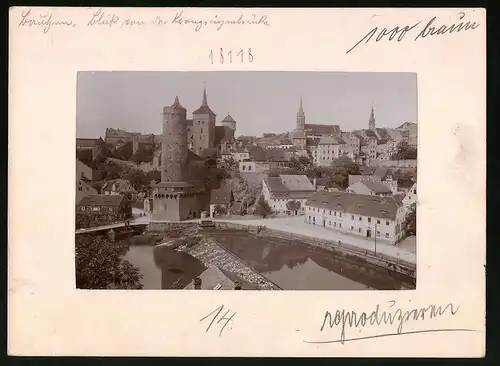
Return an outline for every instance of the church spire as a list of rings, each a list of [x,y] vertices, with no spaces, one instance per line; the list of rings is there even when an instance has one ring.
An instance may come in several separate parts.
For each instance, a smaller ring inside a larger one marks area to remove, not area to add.
[[[372,103],[370,118],[369,119],[369,129],[371,130],[375,130],[375,124],[374,107]]]
[[[173,106],[174,105],[175,106],[179,106],[180,104],[178,96],[176,96],[174,102]]]
[[[297,113],[296,124],[296,129],[299,130],[304,130],[305,126],[305,114],[303,109],[303,105],[302,94],[300,97],[300,104],[299,109]]]
[[[208,106],[207,100],[206,87],[206,82],[204,82],[204,89],[203,93],[202,106]]]
[[[300,110],[302,111],[303,110],[303,106],[302,95],[300,95]]]

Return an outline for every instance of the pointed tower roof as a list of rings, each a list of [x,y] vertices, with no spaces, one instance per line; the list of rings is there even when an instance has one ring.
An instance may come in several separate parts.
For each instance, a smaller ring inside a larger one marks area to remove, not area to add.
[[[303,104],[302,95],[300,95],[300,110],[303,110]]]
[[[164,113],[171,113],[174,111],[178,112],[176,113],[183,112],[181,113],[186,113],[186,109],[180,104],[178,96],[176,96],[173,104],[169,107],[164,107]]]
[[[202,105],[198,109],[193,112],[193,115],[207,114],[215,116],[215,113],[209,108],[207,100],[206,85],[204,85],[203,95],[202,100]]]
[[[228,114],[221,122],[236,122],[229,113]]]

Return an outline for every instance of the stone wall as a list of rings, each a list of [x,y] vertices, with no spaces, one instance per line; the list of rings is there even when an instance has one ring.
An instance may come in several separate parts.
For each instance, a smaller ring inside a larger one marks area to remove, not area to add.
[[[156,233],[167,234],[172,237],[181,235],[186,229],[191,228],[196,228],[199,224],[196,222],[152,222],[147,226],[146,232],[151,233]]]
[[[335,252],[341,255],[353,255],[369,263],[390,269],[396,272],[404,274],[415,278],[416,274],[416,265],[412,263],[390,257],[379,253],[375,254],[373,251],[357,247],[343,242],[339,246],[339,242],[317,238],[268,228],[264,226],[247,225],[235,223],[223,222],[216,222],[216,227],[220,229],[235,230],[240,230],[247,231],[255,235],[287,241],[290,240],[297,241],[309,246],[320,248]]]

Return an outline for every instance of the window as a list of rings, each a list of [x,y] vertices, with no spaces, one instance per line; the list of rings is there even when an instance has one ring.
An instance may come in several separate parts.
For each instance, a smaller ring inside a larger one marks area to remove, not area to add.
[[[100,207],[92,207],[92,211],[100,211]]]
[[[370,222],[371,224],[371,218],[370,217],[367,219],[369,224]]]
[[[330,209],[329,214],[330,215],[332,215],[332,211]]]
[[[389,238],[389,233],[386,233],[385,236],[385,238]]]
[[[82,186],[78,187],[78,191],[82,191],[82,187],[80,187]]]
[[[359,217],[359,221],[362,221],[362,217]]]
[[[359,227],[358,232],[361,233],[361,228],[360,229]]]
[[[351,225],[351,231],[355,230],[354,229],[353,225],[352,227]]]
[[[339,224],[339,228],[342,228],[342,224],[340,222]]]
[[[82,206],[81,209],[83,211],[85,211],[86,207],[85,209],[85,206]]]
[[[334,216],[336,216],[336,212],[334,212]]]
[[[313,217],[313,222],[315,222],[315,217]]]
[[[85,178],[84,172],[81,172],[81,178]]]
[[[244,164],[242,167],[243,172],[244,171],[246,167],[245,166]]]
[[[334,227],[336,227],[336,222],[334,222]]]
[[[380,220],[377,220],[377,224],[380,224]]]
[[[329,221],[329,225],[331,225],[331,221]]]
[[[389,221],[386,221],[386,226],[389,226]]]
[[[380,235],[380,231],[377,231],[376,234],[378,238]]]
[[[352,214],[351,219],[354,220],[354,215],[353,216]]]
[[[201,128],[201,134],[203,134],[203,128]]]
[[[416,189],[415,190],[414,188],[413,193],[416,194]]]
[[[342,213],[340,211],[339,213],[339,217],[342,217]]]

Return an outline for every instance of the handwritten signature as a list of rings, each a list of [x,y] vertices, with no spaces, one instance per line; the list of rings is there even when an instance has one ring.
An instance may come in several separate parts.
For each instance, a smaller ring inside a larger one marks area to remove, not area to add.
[[[220,326],[219,337],[222,336],[223,331],[229,323],[233,321],[236,314],[235,311],[231,316],[227,316],[231,310],[228,308],[224,315],[220,316],[224,309],[224,305],[221,305],[201,319],[200,318],[200,323],[212,316],[211,320],[206,329],[206,333],[211,329],[214,324]],[[222,323],[222,325],[219,324]]]
[[[380,313],[380,304],[368,315],[365,311],[359,315],[354,311],[338,310],[333,314],[327,310],[324,316],[323,322],[320,328],[320,332],[340,326],[340,339],[321,341],[303,341],[306,343],[339,343],[343,344],[349,341],[356,341],[375,338],[423,333],[442,332],[475,332],[476,330],[470,329],[458,328],[446,329],[442,328],[438,329],[428,329],[413,331],[404,331],[403,327],[405,323],[412,321],[420,321],[440,317],[447,314],[455,316],[460,308],[452,303],[448,303],[445,307],[434,305],[422,308],[416,308],[409,310],[404,310],[400,308],[394,308],[396,301],[392,300],[388,302],[390,310],[385,310]],[[368,326],[383,325],[397,325],[396,331],[394,332],[368,336],[351,338],[346,338],[346,327],[358,330]]]
[[[457,24],[437,26],[433,24],[436,20],[435,16],[427,23],[413,39],[415,41],[426,38],[427,37],[439,35],[449,34],[462,31],[474,30],[479,27],[480,23],[468,21],[464,22],[462,21],[466,16],[466,12],[460,12],[456,15],[461,22]],[[411,32],[423,22],[420,21],[412,25],[408,25],[401,27],[398,26],[391,29],[383,28],[379,30],[379,27],[376,27],[371,30],[353,46],[353,47],[346,51],[346,54],[350,53],[364,41],[365,45],[369,43],[376,34],[375,42],[379,42],[385,39],[391,41],[395,39],[399,42],[403,41],[406,35]]]

